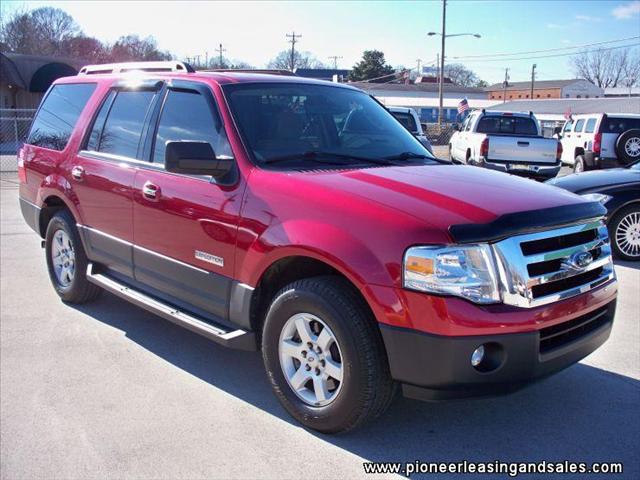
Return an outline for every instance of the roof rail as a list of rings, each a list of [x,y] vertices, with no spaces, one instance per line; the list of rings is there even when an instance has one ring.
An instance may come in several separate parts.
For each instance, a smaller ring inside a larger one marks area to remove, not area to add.
[[[226,73],[228,72],[233,73],[235,72],[240,73],[249,73],[266,74],[286,76],[297,76],[295,73],[288,70],[280,69],[205,69],[197,71]]]
[[[188,63],[177,61],[148,61],[146,62],[129,62],[106,64],[88,65],[81,68],[78,75],[86,75],[103,74],[120,73],[132,71],[159,72],[194,72],[195,70]]]

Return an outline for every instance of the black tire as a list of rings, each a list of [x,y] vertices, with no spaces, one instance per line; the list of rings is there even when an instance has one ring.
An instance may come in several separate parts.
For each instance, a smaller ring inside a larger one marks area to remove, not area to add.
[[[100,295],[102,289],[86,280],[86,274],[88,261],[72,215],[68,210],[60,210],[51,219],[47,227],[45,241],[45,251],[49,276],[53,286],[57,293],[63,301],[76,304],[86,303],[95,299]],[[75,267],[72,279],[67,285],[63,284],[56,274],[53,263],[52,253],[54,237],[61,229],[71,241]]]
[[[614,257],[621,260],[632,261],[640,261],[640,250],[635,254],[629,250],[629,244],[624,244],[619,237],[620,229],[624,219],[635,218],[640,219],[640,204],[634,204],[623,208],[614,214],[609,222],[608,227],[611,244]],[[623,251],[627,249],[627,253]]]
[[[583,156],[580,155],[575,158],[575,161],[573,167],[573,172],[576,173],[580,173],[586,171],[586,164]]]
[[[349,431],[384,413],[392,401],[396,386],[391,378],[385,350],[378,326],[361,298],[349,283],[341,278],[328,276],[300,280],[288,285],[276,294],[267,313],[263,329],[262,342],[263,358],[267,374],[277,397],[291,416],[306,427],[325,433],[339,433]],[[334,334],[340,349],[343,373],[340,389],[331,403],[318,407],[306,403],[293,391],[284,375],[279,356],[280,335],[289,319],[298,313],[309,313],[323,320]]]
[[[640,159],[640,129],[630,129],[621,134],[616,141],[615,149],[619,162],[624,165],[627,165]]]

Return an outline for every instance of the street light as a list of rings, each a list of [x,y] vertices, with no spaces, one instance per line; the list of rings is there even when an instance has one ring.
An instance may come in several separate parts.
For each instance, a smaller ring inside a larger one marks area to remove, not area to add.
[[[446,34],[446,8],[447,0],[443,0],[442,30],[442,33],[434,32],[428,32],[428,36],[441,35],[441,53],[440,64],[439,87],[439,114],[438,123],[441,127],[443,119],[443,95],[444,73],[445,51],[445,40],[449,37],[468,36],[472,36],[476,38],[481,38],[481,35],[476,33],[468,33]]]

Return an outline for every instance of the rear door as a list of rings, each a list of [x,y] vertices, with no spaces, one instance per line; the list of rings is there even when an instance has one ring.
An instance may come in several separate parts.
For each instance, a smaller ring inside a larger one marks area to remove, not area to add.
[[[617,158],[616,147],[616,143],[620,135],[626,131],[632,129],[640,129],[640,118],[635,117],[625,117],[605,116],[601,122],[600,130],[602,134],[601,153],[601,158]]]
[[[139,168],[134,181],[134,259],[136,280],[158,293],[167,300],[204,317],[223,322],[228,319],[228,299],[234,268],[235,243],[244,182],[236,171],[234,177],[217,183],[210,177],[169,173],[164,170],[166,142],[184,140],[209,142],[217,157],[233,155],[213,94],[208,85],[196,82],[174,81],[166,89],[154,132],[150,131],[149,163]]]
[[[110,89],[102,101],[71,170],[73,189],[77,197],[82,220],[81,230],[87,244],[89,258],[113,270],[129,277],[133,276],[132,244],[133,240],[133,185],[135,174],[135,166],[141,159],[143,130],[159,91],[159,86],[155,82],[150,86],[137,86],[134,90],[124,84]]]
[[[574,120],[568,119],[563,128],[562,138],[561,141],[563,149],[561,158],[564,163],[573,165],[574,161],[574,152],[573,141],[572,139],[573,135],[572,131],[575,124]]]

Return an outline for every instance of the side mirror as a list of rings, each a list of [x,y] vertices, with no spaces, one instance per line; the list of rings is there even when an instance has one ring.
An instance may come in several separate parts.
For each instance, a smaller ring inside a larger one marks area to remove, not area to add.
[[[173,173],[203,175],[209,175],[215,178],[219,178],[223,177],[232,170],[234,163],[234,158],[216,158],[215,154],[209,142],[189,141],[170,141],[166,143],[165,164],[165,170]]]
[[[554,126],[553,134],[556,135],[560,135],[562,132],[562,127],[558,126],[556,126],[555,128]]]

